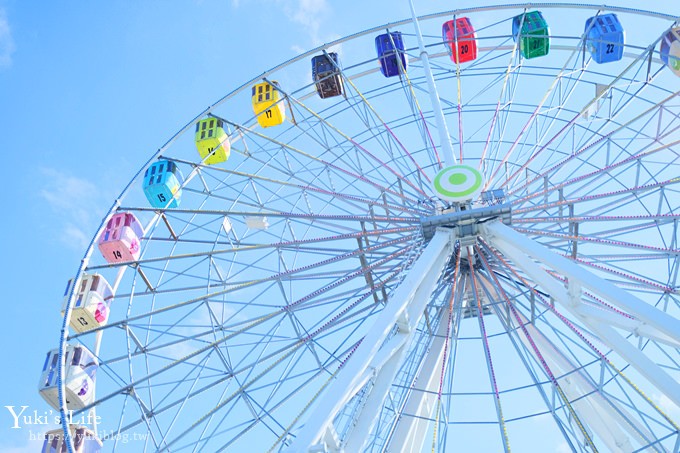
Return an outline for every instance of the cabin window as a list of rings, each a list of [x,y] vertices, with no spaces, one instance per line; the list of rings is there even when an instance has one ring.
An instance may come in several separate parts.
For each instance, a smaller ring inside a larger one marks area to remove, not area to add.
[[[213,135],[213,129],[210,129],[208,132],[208,137],[212,137]]]
[[[102,449],[101,448],[97,441],[94,437],[90,436],[86,436],[84,439],[84,447],[83,451],[85,452],[94,451],[99,451]]]
[[[51,353],[47,353],[43,368],[42,370],[43,372],[46,371],[49,362],[50,354]]]
[[[45,387],[50,386],[51,381],[54,374],[55,369],[56,369],[58,357],[58,354],[55,352],[52,356],[52,361],[51,361],[49,369],[49,373],[46,380],[44,385]]]
[[[164,167],[162,163],[159,167],[159,173],[162,173],[164,171]]]
[[[81,447],[87,435],[84,428],[77,428],[75,431],[75,435],[73,436],[74,448],[77,450]],[[88,450],[84,450],[82,451],[86,451]]]
[[[84,365],[81,365],[81,367],[94,382],[96,374],[97,366],[93,359]]]
[[[76,348],[75,348],[71,364],[74,366],[75,366],[79,365],[82,353],[82,348],[78,347]]]
[[[101,280],[99,276],[97,275],[96,275],[91,278],[91,290],[95,291],[97,290]]]
[[[214,120],[212,119],[211,118],[209,127],[212,128],[214,127]]]
[[[108,285],[104,285],[103,289],[100,292],[100,293],[105,301],[106,301],[113,298],[113,294],[111,289]]]
[[[73,281],[73,279],[70,279],[67,283],[66,288],[64,292],[64,296],[66,296],[68,293],[71,285]]]

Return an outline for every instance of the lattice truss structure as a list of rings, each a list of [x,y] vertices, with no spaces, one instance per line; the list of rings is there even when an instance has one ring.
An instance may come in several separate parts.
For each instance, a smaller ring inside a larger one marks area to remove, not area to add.
[[[103,422],[95,428],[105,445],[123,449],[122,433],[145,433],[144,449],[152,451],[423,451],[556,451],[679,451],[680,312],[678,282],[680,81],[659,58],[659,41],[677,22],[669,16],[615,8],[623,25],[639,17],[645,31],[629,28],[622,60],[598,66],[585,48],[584,19],[613,10],[543,5],[541,9],[552,28],[550,55],[524,59],[511,34],[511,19],[526,12],[511,6],[433,13],[419,22],[455,159],[484,174],[484,196],[465,204],[443,203],[432,190],[432,179],[445,164],[435,109],[428,94],[427,75],[410,21],[388,24],[310,51],[253,79],[202,112],[152,156],[110,211],[134,213],[145,226],[139,260],[109,264],[91,246],[77,275],[99,273],[111,282],[115,294],[107,324],[81,333],[66,330],[61,343],[86,345],[98,359],[95,401],[74,412],[75,416],[96,412]],[[150,207],[140,188],[143,170],[161,156],[182,170],[181,204],[175,208]],[[193,125],[209,116],[222,120],[232,148],[228,161],[214,166],[202,162],[194,147]],[[441,23],[467,15],[476,29],[477,59],[460,65],[451,60],[441,40]],[[288,120],[281,126],[260,128],[250,108],[252,84],[276,79]],[[339,49],[343,95],[321,100],[309,78],[310,57]],[[395,29],[403,33],[408,68],[386,79],[377,67],[372,38]],[[75,303],[71,294],[65,327]]]

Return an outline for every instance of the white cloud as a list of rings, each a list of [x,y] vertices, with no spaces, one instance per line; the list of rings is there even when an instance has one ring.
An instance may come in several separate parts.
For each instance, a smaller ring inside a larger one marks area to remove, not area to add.
[[[85,232],[80,229],[74,225],[70,224],[66,224],[63,229],[64,234],[61,238],[62,242],[71,246],[75,249],[80,251],[84,251],[89,244],[91,238],[88,237]]]
[[[562,443],[558,445],[555,451],[557,453],[570,453],[573,451],[572,450],[566,442],[562,442]]]
[[[55,227],[59,232],[59,239],[68,246],[78,251],[83,251],[110,204],[106,196],[98,186],[88,180],[73,176],[52,168],[43,168],[39,170],[44,176],[43,180],[47,184],[39,192],[40,197],[45,200],[53,212],[52,223],[51,227]]]
[[[289,19],[293,22],[302,26],[310,37],[314,45],[318,45],[323,42],[319,34],[323,20],[330,14],[330,8],[326,0],[284,0],[284,11]]]
[[[7,17],[6,13],[4,9],[0,9],[0,68],[12,66],[12,55],[16,49]]]
[[[324,21],[331,16],[332,10],[327,0],[275,0],[275,4],[282,10],[288,20],[295,24],[300,26],[308,35],[314,46],[318,46],[328,40],[328,36],[323,35],[322,31]],[[231,6],[235,9],[239,8],[244,0],[231,0]],[[270,4],[271,3],[260,0],[260,3]],[[294,46],[293,50],[297,50],[298,46]]]
[[[680,409],[669,397],[664,394],[653,394],[651,398],[664,413],[674,421],[680,421]]]

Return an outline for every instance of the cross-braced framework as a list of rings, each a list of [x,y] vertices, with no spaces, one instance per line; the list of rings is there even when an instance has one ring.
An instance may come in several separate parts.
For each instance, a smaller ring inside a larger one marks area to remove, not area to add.
[[[83,343],[98,357],[95,400],[73,415],[96,413],[102,422],[94,428],[110,449],[161,451],[527,451],[677,451],[680,447],[680,314],[678,276],[680,82],[658,57],[659,40],[678,21],[670,16],[622,8],[537,4],[552,27],[549,55],[525,60],[511,34],[511,20],[530,11],[515,5],[442,12],[420,17],[422,49],[410,20],[377,27],[308,52],[251,80],[200,114],[151,157],[173,161],[185,174],[178,208],[150,208],[140,189],[141,170],[110,210],[134,212],[146,225],[139,260],[110,265],[89,247],[78,273],[99,273],[111,281],[115,294],[107,324],[80,334],[67,330],[75,297],[71,294],[63,325],[61,379],[65,379],[64,345]],[[598,66],[585,48],[584,20],[614,11],[626,27],[627,39],[622,60]],[[485,178],[485,193],[470,203],[451,205],[437,198],[431,184],[440,168],[453,161],[477,168]],[[319,100],[313,83],[298,87],[284,81],[309,79],[309,58],[342,48],[338,69],[345,95]],[[225,163],[206,165],[195,151],[192,129],[206,115],[222,120],[232,146]],[[250,109],[250,86],[263,80],[276,81],[290,121],[276,127],[260,128]],[[473,62],[455,64],[441,42],[441,23],[465,16],[475,25],[478,56]],[[376,35],[401,30],[408,64],[396,77],[386,78],[377,70],[373,41]],[[439,94],[432,103],[429,73]]]

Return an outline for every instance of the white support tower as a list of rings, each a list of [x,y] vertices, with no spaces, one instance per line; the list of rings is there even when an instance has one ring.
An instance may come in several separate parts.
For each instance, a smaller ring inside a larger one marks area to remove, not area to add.
[[[393,294],[360,345],[333,382],[325,391],[302,429],[298,434],[290,452],[332,451],[361,451],[373,425],[383,405],[396,374],[403,362],[432,291],[439,279],[442,271],[452,256],[456,239],[455,230],[439,229]],[[341,446],[337,442],[337,437],[333,425],[333,420],[343,406],[371,381],[373,385],[366,402],[355,419],[355,425]],[[398,328],[396,334],[390,335],[396,324]]]
[[[420,27],[412,0],[409,0],[412,17],[412,21],[414,25],[418,41],[420,56],[428,87],[428,92],[430,97],[440,139],[440,144],[445,163],[447,167],[457,164],[457,162],[443,111],[429,61],[429,56],[425,48]]]
[[[545,291],[585,325],[605,343],[652,383],[664,395],[680,407],[680,384],[611,326],[627,327],[620,322],[621,314],[602,311],[595,316],[581,301],[581,288],[586,288],[613,305],[619,307],[635,318],[636,322],[631,323],[634,328],[633,333],[677,345],[680,340],[680,321],[629,293],[593,274],[568,259],[554,253],[543,246],[497,221],[481,224],[480,231],[488,242],[507,256]],[[568,288],[563,285],[538,265],[531,258],[551,268],[568,279]]]

